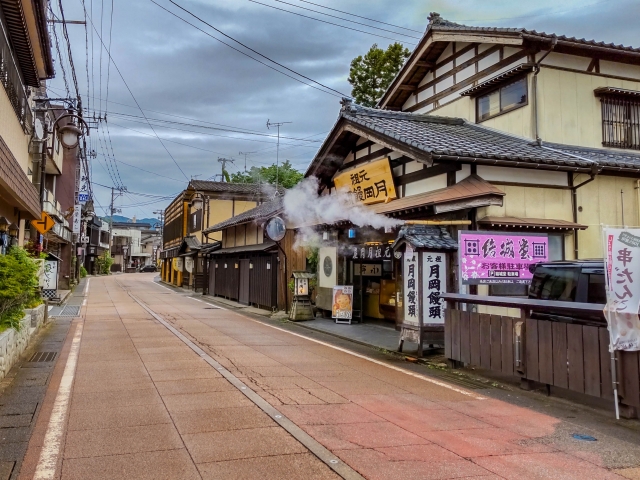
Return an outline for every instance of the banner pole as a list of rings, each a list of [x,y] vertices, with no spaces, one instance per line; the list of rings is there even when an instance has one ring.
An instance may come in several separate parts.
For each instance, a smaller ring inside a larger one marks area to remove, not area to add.
[[[605,316],[607,320],[607,324],[609,335],[609,348],[611,355],[611,370],[612,382],[616,420],[620,420],[619,407],[618,387],[617,374],[616,353],[613,347],[613,343],[610,325],[610,318],[611,312],[609,312],[609,292],[611,283],[611,279],[609,277],[609,270],[607,264],[609,256],[607,237],[604,224],[600,224],[603,244],[603,248],[605,255],[605,274],[607,289],[607,303],[605,306]]]

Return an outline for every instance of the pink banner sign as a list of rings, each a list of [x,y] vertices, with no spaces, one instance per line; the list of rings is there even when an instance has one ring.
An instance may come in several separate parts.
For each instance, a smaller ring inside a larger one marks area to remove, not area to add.
[[[461,283],[466,285],[489,284],[529,284],[533,276],[529,269],[532,264],[548,261],[549,249],[548,236],[543,234],[525,234],[498,232],[476,231],[461,231],[459,235],[459,264]]]

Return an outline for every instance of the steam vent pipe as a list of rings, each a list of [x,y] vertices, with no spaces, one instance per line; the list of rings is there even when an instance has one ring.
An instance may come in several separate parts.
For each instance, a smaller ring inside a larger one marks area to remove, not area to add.
[[[441,220],[443,221],[435,220],[410,220],[403,223],[406,225],[438,225],[445,226],[449,225],[452,226],[471,225],[471,220]]]

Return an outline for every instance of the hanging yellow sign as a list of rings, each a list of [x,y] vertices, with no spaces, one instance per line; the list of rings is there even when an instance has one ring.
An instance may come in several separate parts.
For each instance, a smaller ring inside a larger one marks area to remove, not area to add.
[[[348,190],[354,193],[357,199],[365,204],[372,204],[386,202],[397,198],[397,195],[394,183],[389,158],[366,164],[361,166],[341,173],[334,178],[334,183],[337,189],[342,190]]]

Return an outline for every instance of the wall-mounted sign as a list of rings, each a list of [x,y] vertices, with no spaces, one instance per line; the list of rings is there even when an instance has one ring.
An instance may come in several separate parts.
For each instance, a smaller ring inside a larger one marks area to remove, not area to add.
[[[89,199],[89,192],[85,193],[82,192],[78,194],[78,202],[82,204],[85,204]]]
[[[363,264],[354,266],[354,275],[359,276],[359,275],[366,276],[382,276],[382,264]]]
[[[404,310],[404,323],[415,325],[419,325],[419,310],[418,281],[419,277],[418,272],[418,263],[417,259],[418,255],[412,249],[407,249],[404,255],[403,266],[404,300],[403,304]]]
[[[79,234],[81,229],[82,212],[81,211],[82,206],[79,204],[75,204],[72,219],[72,233]]]
[[[353,286],[333,286],[332,318],[342,320],[352,320],[353,302]]]
[[[371,204],[383,202],[397,198],[392,172],[388,158],[367,164],[343,172],[334,178],[334,183],[337,189],[342,190],[347,190],[353,193],[358,200],[366,204]]]
[[[445,254],[436,252],[421,252],[423,265],[422,273],[423,309],[423,324],[444,324],[445,308],[446,302],[440,297],[441,293],[445,293],[447,289],[447,279],[446,258]]]
[[[387,260],[392,258],[392,247],[389,245],[372,245],[363,244],[359,245],[350,245],[346,246],[341,249],[341,254],[344,255],[353,260]]]
[[[460,231],[459,236],[459,259],[460,277],[463,284],[467,285],[508,283],[513,284],[529,284],[532,278],[532,274],[529,269],[532,264],[548,261],[549,249],[548,237],[544,234],[522,234],[499,232],[471,231]]]

